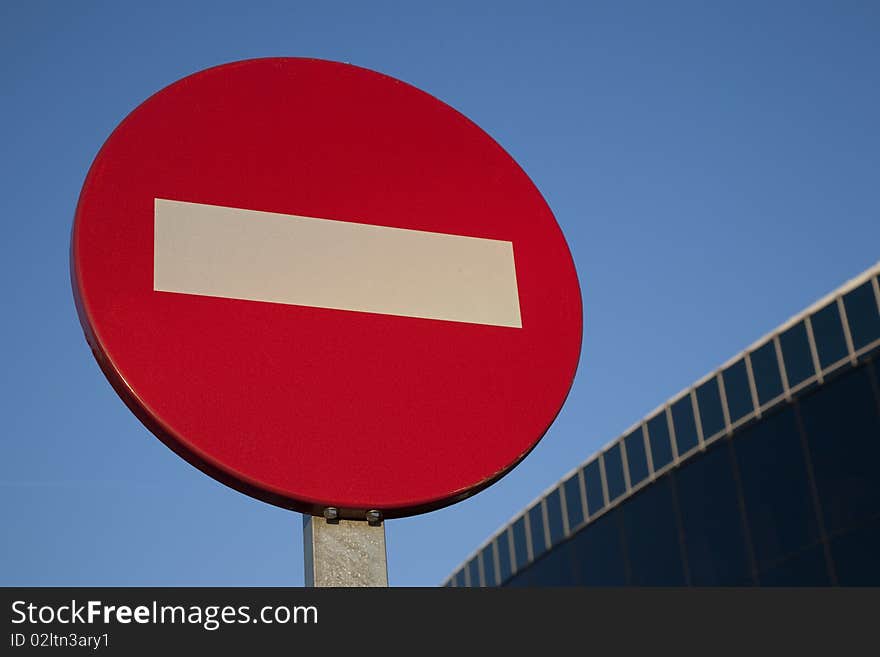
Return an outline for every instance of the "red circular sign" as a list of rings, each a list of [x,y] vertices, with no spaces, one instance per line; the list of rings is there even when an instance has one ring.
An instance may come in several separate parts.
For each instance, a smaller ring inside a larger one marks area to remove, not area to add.
[[[356,66],[310,59],[280,58],[236,62],[197,73],[166,87],[135,109],[108,138],[88,173],[76,211],[71,248],[73,289],[85,334],[104,373],[131,410],[170,448],[212,477],[262,500],[312,514],[334,505],[346,515],[377,508],[389,518],[422,512],[463,499],[497,480],[532,449],[559,412],[573,379],[581,345],[581,301],[575,269],[562,233],[537,188],[498,143],[454,109],[408,84]]]

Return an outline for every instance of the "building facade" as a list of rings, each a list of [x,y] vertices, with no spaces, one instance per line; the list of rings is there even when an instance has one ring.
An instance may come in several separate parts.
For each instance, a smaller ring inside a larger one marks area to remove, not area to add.
[[[880,585],[880,268],[879,263],[767,335],[659,408],[571,472],[478,548],[444,583],[448,586],[827,586]]]

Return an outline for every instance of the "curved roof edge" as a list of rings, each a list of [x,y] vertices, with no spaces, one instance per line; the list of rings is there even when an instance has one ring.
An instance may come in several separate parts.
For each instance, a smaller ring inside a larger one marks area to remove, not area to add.
[[[544,546],[536,556],[534,548],[533,531],[527,531],[529,559],[517,566],[512,543],[508,542],[512,575],[526,567],[550,549],[626,500],[660,476],[706,448],[708,444],[732,433],[816,382],[821,383],[826,375],[849,364],[855,364],[861,356],[880,347],[880,335],[865,344],[854,344],[852,327],[848,316],[844,297],[867,282],[872,287],[876,309],[880,314],[880,261],[810,305],[686,388],[674,395],[564,475],[486,539],[444,580],[443,586],[491,586],[501,584],[497,549],[493,551],[495,582],[486,582],[482,556],[485,550],[522,518],[529,524],[529,512],[558,490],[564,500],[563,486],[574,477],[581,477],[578,483],[584,520],[569,528],[568,518],[563,518],[564,536],[555,541],[550,540],[547,513],[543,515]],[[822,363],[810,319],[832,304],[836,304],[847,349],[846,356],[829,363]],[[813,374],[795,384],[789,384],[779,336],[803,322],[813,362]],[[759,400],[751,363],[751,355],[772,341],[783,392],[766,401]],[[752,399],[752,411],[733,420],[726,396],[722,374],[740,362],[744,361]],[[713,379],[717,381],[725,427],[709,436],[704,435],[696,394],[697,389]],[[698,443],[679,453],[671,408],[686,396],[690,396]],[[671,462],[655,469],[651,461],[648,423],[664,413],[673,452]],[[603,455],[619,446],[623,455],[624,492],[610,500]],[[644,446],[648,463],[648,475],[638,482],[631,482],[627,464],[625,440],[634,435]],[[583,470],[598,460],[603,504],[593,512],[589,507]],[[470,583],[469,565],[474,559],[478,559],[477,568],[481,582]]]

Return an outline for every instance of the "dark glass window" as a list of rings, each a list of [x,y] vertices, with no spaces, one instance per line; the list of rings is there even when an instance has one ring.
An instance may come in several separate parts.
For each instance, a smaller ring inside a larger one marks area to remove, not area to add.
[[[454,577],[455,587],[466,587],[464,569],[460,569],[455,575]]]
[[[826,561],[822,544],[817,544],[812,547],[795,554],[759,574],[760,581],[762,586],[779,586],[783,587],[802,586],[828,586],[829,582]]]
[[[532,543],[533,558],[537,558],[546,551],[546,544],[544,528],[542,508],[540,502],[528,511]]]
[[[763,405],[783,393],[783,386],[774,343],[772,340],[750,354],[750,359],[759,402]]]
[[[579,525],[584,522],[585,518],[579,482],[579,478],[576,474],[564,482],[563,486],[565,494],[569,526],[570,530],[573,530]]]
[[[482,557],[485,580],[485,585],[491,587],[497,585],[493,546],[492,542],[483,549],[481,556]]]
[[[814,473],[827,532],[833,533],[880,514],[880,476],[876,473],[880,459],[880,419],[867,367],[860,367],[828,382],[800,402],[800,411],[809,444]]]
[[[481,585],[479,571],[479,566],[477,557],[474,557],[467,565],[470,582],[470,587],[480,587]]]
[[[510,556],[510,545],[508,532],[504,531],[497,537],[497,547],[499,559],[499,578],[503,584],[510,576],[512,572],[512,568]]]
[[[556,544],[564,538],[564,528],[562,515],[561,498],[559,489],[557,488],[550,493],[546,499],[546,505],[550,538],[551,544]]]
[[[855,349],[860,349],[871,342],[880,338],[880,314],[871,281],[869,281],[845,295],[843,299],[852,338]]]
[[[584,477],[589,513],[592,515],[603,509],[605,505],[600,474],[599,461],[596,459],[584,467]]]
[[[880,520],[852,531],[832,538],[830,545],[835,566],[838,583],[843,586],[880,586],[880,532]]]
[[[685,584],[679,539],[679,531],[675,516],[670,477],[663,477],[628,500],[620,508],[631,573],[631,584],[638,586],[676,586]]]
[[[731,458],[730,443],[723,441],[708,449],[706,453],[687,460],[674,474],[686,550],[692,583],[697,586],[748,585],[752,583],[745,538]]]
[[[754,411],[745,360],[741,359],[722,372],[731,424]]]
[[[647,422],[648,434],[651,451],[653,466],[655,472],[672,461],[673,457],[665,410]]]
[[[586,527],[571,540],[576,566],[576,584],[586,586],[621,586],[627,584],[626,565],[619,524],[619,512],[615,511],[603,516]]]
[[[704,439],[707,439],[726,428],[717,380],[714,376],[697,388],[696,393]]]
[[[625,493],[626,487],[623,470],[621,450],[620,444],[618,442],[608,449],[603,456],[609,499],[613,500]]]
[[[678,454],[683,454],[698,444],[698,438],[690,395],[688,394],[672,405],[671,412],[678,450]]]
[[[838,309],[837,303],[832,303],[812,315],[810,319],[816,344],[820,364],[823,369],[835,362],[847,356],[848,352]]]
[[[531,578],[532,568],[527,568],[520,571],[505,584],[506,587],[527,587],[531,586]]]
[[[793,387],[805,380],[815,375],[815,370],[809,343],[807,331],[804,322],[799,322],[780,334],[780,343],[789,386]]]
[[[529,586],[575,586],[575,576],[573,558],[573,548],[570,542],[566,542],[553,549],[527,568],[529,572]]]
[[[733,443],[739,469],[749,526],[759,570],[764,569],[815,541],[817,537],[817,526],[809,488],[800,437],[792,407],[787,405],[782,411],[765,416],[762,420],[734,436]]]
[[[648,477],[649,473],[641,426],[624,438],[624,443],[626,451],[631,485],[635,486]]]
[[[514,554],[517,569],[523,568],[528,561],[527,536],[525,526],[525,516],[521,516],[513,525],[512,530],[513,534]]]

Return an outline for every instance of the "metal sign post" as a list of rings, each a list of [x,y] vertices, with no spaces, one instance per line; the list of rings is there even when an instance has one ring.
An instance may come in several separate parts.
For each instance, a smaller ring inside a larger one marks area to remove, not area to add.
[[[388,587],[384,521],[377,511],[368,512],[366,520],[350,520],[338,518],[336,510],[332,507],[325,510],[324,517],[303,515],[304,558],[305,568],[305,585],[309,587]]]

